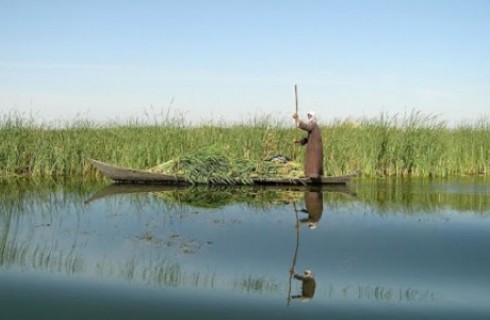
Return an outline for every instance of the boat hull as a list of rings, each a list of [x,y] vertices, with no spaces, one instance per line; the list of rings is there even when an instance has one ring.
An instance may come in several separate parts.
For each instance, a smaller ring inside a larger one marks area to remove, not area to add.
[[[170,175],[144,170],[134,169],[116,166],[93,159],[89,158],[84,158],[88,162],[108,178],[119,184],[149,184],[172,185],[192,185],[196,183],[180,175]],[[344,185],[357,175],[354,173],[348,175],[332,176],[313,178],[303,177],[305,178],[251,178],[248,183],[238,179],[233,179],[226,181],[217,181],[207,184],[221,185],[219,184],[230,185],[237,185],[250,184],[250,182],[255,185]]]

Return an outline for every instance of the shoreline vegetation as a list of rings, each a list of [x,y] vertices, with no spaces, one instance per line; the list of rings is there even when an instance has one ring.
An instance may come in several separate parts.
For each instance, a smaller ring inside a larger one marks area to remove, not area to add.
[[[7,114],[0,117],[0,178],[26,177],[31,178],[69,178],[74,177],[101,178],[100,174],[83,160],[85,156],[121,166],[142,169],[148,169],[204,148],[218,148],[232,159],[263,160],[279,154],[291,157],[302,165],[305,151],[300,147],[295,147],[293,141],[304,136],[304,132],[293,127],[290,121],[285,123],[266,115],[241,124],[204,124],[193,126],[185,123],[182,117],[168,117],[148,123],[134,121],[123,124],[102,125],[82,120],[55,127],[36,123],[33,118],[27,119],[17,114]],[[382,114],[376,117],[357,120],[338,120],[328,123],[320,123],[323,137],[325,154],[324,165],[326,175],[338,175],[356,172],[362,177],[444,177],[470,175],[487,175],[490,171],[490,120],[485,117],[474,123],[450,127],[436,116],[413,111],[403,116]]]

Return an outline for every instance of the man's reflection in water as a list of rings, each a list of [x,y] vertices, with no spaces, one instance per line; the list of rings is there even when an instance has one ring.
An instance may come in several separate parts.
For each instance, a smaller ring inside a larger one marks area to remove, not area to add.
[[[305,209],[301,209],[300,211],[308,214],[308,217],[300,220],[300,223],[307,224],[310,230],[316,229],[323,212],[323,192],[320,190],[311,189],[305,191],[304,195]]]
[[[294,278],[302,281],[302,290],[301,295],[294,295],[290,297],[293,299],[299,299],[304,302],[308,301],[312,299],[315,293],[316,285],[316,281],[313,276],[312,272],[309,270],[305,270],[303,274],[302,275],[298,274],[294,274]]]

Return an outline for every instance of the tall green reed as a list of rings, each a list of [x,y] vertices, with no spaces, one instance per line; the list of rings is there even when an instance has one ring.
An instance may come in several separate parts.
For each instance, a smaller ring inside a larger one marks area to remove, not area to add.
[[[26,176],[40,178],[55,178],[77,176],[93,176],[98,174],[83,160],[87,156],[118,165],[136,168],[148,168],[205,147],[214,145],[222,147],[231,158],[265,159],[279,153],[283,155],[294,156],[293,140],[306,133],[270,116],[256,117],[246,122],[230,124],[218,122],[193,126],[185,123],[184,117],[163,117],[150,122],[133,120],[123,124],[117,123],[101,125],[81,120],[55,127],[36,123],[33,118],[25,118],[15,114],[8,114],[0,118],[0,177]],[[365,176],[438,176],[488,174],[490,166],[490,121],[484,117],[478,122],[450,128],[435,116],[413,112],[403,115],[382,114],[377,117],[361,119],[357,121],[337,121],[321,125],[324,142],[324,165],[326,174],[333,175],[356,171]],[[304,148],[299,148],[295,161],[304,162]]]

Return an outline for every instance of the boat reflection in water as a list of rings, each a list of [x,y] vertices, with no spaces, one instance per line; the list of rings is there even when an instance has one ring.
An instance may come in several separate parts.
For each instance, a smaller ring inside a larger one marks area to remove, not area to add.
[[[189,186],[149,185],[128,184],[111,184],[95,193],[84,202],[87,204],[100,199],[125,194],[150,193],[158,196],[167,202],[182,205],[187,205],[204,208],[217,208],[235,204],[247,204],[255,207],[299,202],[303,198],[306,207],[301,211],[309,214],[308,222],[316,225],[320,218],[323,207],[323,193],[340,194],[351,198],[356,196],[355,192],[347,185],[315,186],[205,186],[201,185]]]

